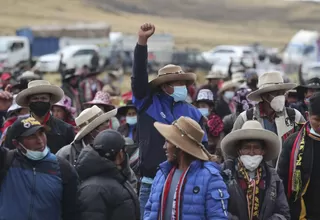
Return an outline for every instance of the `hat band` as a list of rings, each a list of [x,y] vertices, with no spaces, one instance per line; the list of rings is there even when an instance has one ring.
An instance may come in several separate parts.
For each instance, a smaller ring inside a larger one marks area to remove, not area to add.
[[[167,76],[167,75],[180,74],[184,74],[184,72],[182,71],[177,71],[179,72],[167,73],[163,74],[159,74],[158,77]]]
[[[281,82],[278,82],[280,83],[268,83],[262,84],[259,88],[259,89],[272,85],[281,85],[285,83]]]
[[[320,86],[320,83],[310,83],[306,86]]]
[[[100,112],[93,117],[79,125],[78,127],[81,129],[86,126],[94,120],[96,119],[104,113],[102,112]]]

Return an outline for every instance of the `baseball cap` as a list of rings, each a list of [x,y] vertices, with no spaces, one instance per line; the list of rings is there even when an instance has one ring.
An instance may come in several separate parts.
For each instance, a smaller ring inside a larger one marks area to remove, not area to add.
[[[118,132],[114,130],[109,129],[101,132],[95,137],[93,145],[93,148],[99,152],[107,157],[111,157],[122,150],[125,146],[126,145],[124,137]]]
[[[1,75],[1,79],[5,81],[6,80],[7,80],[11,78],[11,74],[7,72],[6,72]]]
[[[44,129],[44,128],[37,120],[32,117],[24,117],[22,118],[18,118],[12,125],[10,131],[11,129],[12,134],[14,134],[14,138],[22,137],[26,137],[31,135],[35,133],[40,129]]]

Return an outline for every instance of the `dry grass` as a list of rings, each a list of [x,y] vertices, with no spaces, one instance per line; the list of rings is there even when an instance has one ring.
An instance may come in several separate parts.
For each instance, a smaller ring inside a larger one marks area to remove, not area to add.
[[[127,33],[136,33],[138,26],[145,22],[152,22],[156,24],[158,33],[172,33],[176,38],[176,43],[178,47],[194,47],[202,49],[208,49],[218,44],[244,44],[257,41],[260,41],[268,45],[278,46],[282,47],[297,30],[277,22],[259,21],[252,20],[241,24],[234,22],[223,23],[214,21],[208,22],[198,20],[175,18],[168,18],[120,12],[111,13],[86,5],[80,0],[70,0],[66,1],[60,0],[45,0],[41,1],[35,0],[1,0],[0,17],[0,34],[13,34],[16,29],[23,26],[34,25],[42,25],[60,23],[72,23],[82,21],[86,22],[103,21],[111,24],[113,31],[121,31]],[[262,1],[256,0],[242,0],[240,1],[253,7],[262,3],[269,5],[272,4],[273,7],[285,7],[287,3],[282,3],[285,1],[275,0]],[[306,13],[310,13],[310,7],[297,15],[301,17]]]

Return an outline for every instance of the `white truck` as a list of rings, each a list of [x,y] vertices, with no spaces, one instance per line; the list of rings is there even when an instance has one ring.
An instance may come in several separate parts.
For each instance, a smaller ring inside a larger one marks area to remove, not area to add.
[[[19,65],[25,65],[30,63],[31,57],[30,44],[28,38],[24,37],[14,36],[0,36],[0,69],[11,69]]]
[[[91,68],[91,60],[95,52],[99,54],[99,48],[97,45],[91,44],[87,44],[89,45],[75,45],[67,46],[60,50],[55,53],[51,54],[44,55],[39,57],[35,67],[38,71],[43,72],[58,72],[61,58],[62,58],[62,63],[66,65],[67,68],[80,68],[86,65]]]
[[[315,31],[301,30],[294,35],[287,45],[283,52],[282,56],[284,67],[285,73],[296,73],[300,65],[307,62],[315,62],[320,61],[320,39],[319,32]]]

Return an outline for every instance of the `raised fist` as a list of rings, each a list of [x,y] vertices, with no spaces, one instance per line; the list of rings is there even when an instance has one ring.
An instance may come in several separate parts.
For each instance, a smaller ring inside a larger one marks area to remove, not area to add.
[[[139,30],[138,34],[139,38],[138,43],[142,45],[145,45],[147,42],[148,38],[152,36],[154,34],[155,30],[155,26],[153,24],[149,23],[146,23],[142,25]]]

